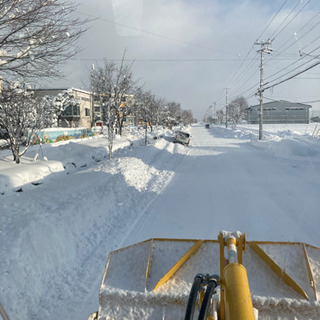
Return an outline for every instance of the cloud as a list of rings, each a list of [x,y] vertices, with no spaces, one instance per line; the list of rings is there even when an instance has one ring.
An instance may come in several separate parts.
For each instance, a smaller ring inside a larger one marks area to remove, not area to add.
[[[204,113],[214,100],[218,102],[217,109],[224,107],[225,99],[225,87],[229,87],[230,98],[240,95],[250,96],[249,103],[254,104],[258,101],[254,94],[259,86],[259,70],[260,58],[257,52],[259,46],[253,45],[260,35],[262,40],[268,39],[292,9],[293,4],[287,4],[268,28],[266,28],[280,7],[277,1],[232,0],[228,1],[214,0],[190,1],[174,0],[91,0],[90,2],[82,0],[84,5],[78,10],[99,18],[92,22],[89,31],[79,42],[84,49],[80,54],[77,61],[71,61],[66,67],[67,76],[64,81],[72,86],[83,86],[84,81],[88,83],[91,63],[101,63],[103,58],[120,59],[127,48],[127,58],[136,60],[132,66],[137,78],[141,78],[146,90],[150,90],[157,96],[165,98],[170,101],[180,102],[183,108],[190,108],[197,114]],[[302,47],[311,42],[319,33],[319,27],[314,29],[302,38],[300,28],[306,24],[316,12],[316,8],[306,7],[280,34],[273,43],[274,54],[265,57],[265,77],[276,73],[298,59],[298,47],[293,33],[297,32]],[[280,98],[288,100],[295,96],[294,101],[307,101],[318,95],[319,80],[300,79],[291,82],[264,93],[276,99]],[[293,40],[293,46],[278,57],[275,55],[285,48],[284,42]],[[311,26],[320,21],[315,19]],[[314,45],[318,46],[319,40]]]
[[[126,0],[112,0],[113,11],[114,13],[114,18],[117,23],[116,26],[117,34],[120,36],[137,36],[141,34],[141,30],[143,15],[143,0],[134,0],[130,1]],[[124,26],[130,26],[130,28]]]

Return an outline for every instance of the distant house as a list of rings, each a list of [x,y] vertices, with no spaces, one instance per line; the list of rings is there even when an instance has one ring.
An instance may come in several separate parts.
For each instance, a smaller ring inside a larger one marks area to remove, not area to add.
[[[311,122],[320,122],[320,116],[316,116],[311,118]]]
[[[85,91],[80,89],[72,88],[61,88],[57,89],[34,89],[35,94],[39,96],[55,96],[67,90],[71,90],[74,96],[75,104],[66,108],[63,113],[59,116],[58,123],[58,127],[73,128],[83,127],[84,128],[91,128],[94,124],[93,118],[92,101],[92,97],[91,92]]]
[[[311,122],[315,122],[319,123],[320,121],[320,110],[314,110],[312,111],[311,120],[310,118]]]
[[[309,113],[311,107],[313,106],[300,103],[294,103],[282,100],[278,101],[274,101],[263,104],[263,123],[269,124],[284,123],[309,123]],[[259,123],[260,105],[250,106],[247,110],[247,119],[248,123],[254,124]]]
[[[107,108],[108,102],[110,105],[114,104],[114,99],[113,97],[109,97],[104,94],[95,94],[94,97],[93,105],[94,109],[93,111],[94,115],[94,121],[97,122],[101,122],[105,124],[107,116]],[[132,107],[134,104],[134,95],[125,94],[121,99],[120,110],[124,107]],[[130,114],[131,115],[126,116],[124,122],[124,126],[135,126],[136,124],[136,120],[134,115]]]

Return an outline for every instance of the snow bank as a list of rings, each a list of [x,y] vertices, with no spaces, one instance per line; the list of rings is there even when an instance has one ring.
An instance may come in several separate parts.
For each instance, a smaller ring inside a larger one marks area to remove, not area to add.
[[[2,159],[0,163],[0,185],[3,192],[1,203],[0,230],[0,255],[5,258],[0,260],[0,300],[11,319],[57,319],[67,317],[73,319],[86,319],[91,311],[98,308],[97,295],[108,251],[117,247],[124,239],[128,231],[144,211],[145,206],[164,189],[174,174],[172,170],[177,163],[177,159],[166,168],[166,159],[172,158],[172,153],[164,151],[171,145],[170,136],[163,139],[153,139],[149,137],[149,144],[144,147],[141,135],[132,133],[129,137],[115,139],[114,147],[114,159],[108,160],[107,140],[102,137],[89,138],[77,141],[70,141],[49,145],[32,147],[22,159],[22,164],[16,166],[7,150],[1,151]],[[33,161],[34,155],[39,152],[39,160]],[[60,307],[65,301],[69,301],[64,307]],[[45,155],[48,161],[42,160]]]

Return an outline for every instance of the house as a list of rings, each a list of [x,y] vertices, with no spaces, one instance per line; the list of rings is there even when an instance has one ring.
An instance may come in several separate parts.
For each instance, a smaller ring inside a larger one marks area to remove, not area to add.
[[[320,122],[320,116],[316,116],[311,118],[311,122]]]
[[[94,122],[101,122],[105,123],[107,116],[107,108],[109,102],[112,105],[114,103],[114,99],[113,97],[109,97],[104,94],[94,94],[93,104]],[[121,98],[120,111],[121,109],[122,108],[127,107],[131,108],[134,104],[134,95],[130,95],[126,94]],[[136,124],[136,120],[134,115],[132,114],[128,114],[130,115],[125,116],[124,122],[124,126],[135,126]]]
[[[320,121],[320,110],[314,110],[312,111],[311,120],[310,118],[311,122],[315,122],[319,123]]]
[[[62,114],[59,117],[57,127],[74,128],[80,128],[78,127],[87,128],[91,128],[94,124],[93,109],[93,105],[91,92],[85,91],[80,89],[72,88],[60,88],[58,89],[34,89],[34,94],[42,97],[47,96],[56,96],[66,91],[66,90],[71,91],[74,97],[75,104],[66,107]]]
[[[278,101],[274,101],[263,104],[263,123],[267,124],[288,123],[309,123],[310,116],[309,116],[311,105],[308,105],[300,103],[294,103],[287,101],[282,100]],[[247,108],[247,119],[248,123],[254,124],[259,123],[260,105],[254,105]]]

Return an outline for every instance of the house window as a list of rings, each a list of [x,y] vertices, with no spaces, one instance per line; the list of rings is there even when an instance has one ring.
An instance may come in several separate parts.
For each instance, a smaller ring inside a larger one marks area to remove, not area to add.
[[[90,112],[89,108],[85,108],[85,116],[90,116]]]
[[[62,116],[80,116],[80,106],[78,105],[73,105],[66,107],[66,108],[62,114]]]

